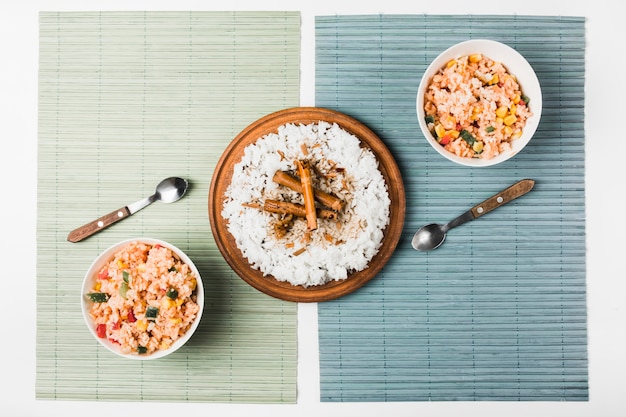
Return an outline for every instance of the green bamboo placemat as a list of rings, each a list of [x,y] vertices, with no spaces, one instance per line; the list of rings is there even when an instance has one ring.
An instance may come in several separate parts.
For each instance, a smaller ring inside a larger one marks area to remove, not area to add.
[[[398,161],[406,189],[407,211],[404,233],[396,252],[382,272],[365,287],[346,297],[318,306],[322,401],[564,401],[588,400],[585,263],[584,130],[585,20],[577,17],[503,16],[376,15],[318,17],[316,21],[316,105],[336,109],[359,119],[378,133]],[[426,67],[444,49],[468,38],[489,38],[507,43],[523,54],[534,68],[542,85],[544,109],[539,129],[526,149],[509,161],[495,167],[478,169],[458,166],[442,158],[425,141],[418,127],[415,105],[417,86]],[[429,253],[415,252],[409,243],[415,230],[429,222],[445,222],[522,178],[533,178],[538,182],[531,193],[473,222],[452,230],[443,246]]]
[[[270,112],[299,104],[300,15],[293,12],[43,12],[40,16],[40,47],[38,179],[36,398],[40,399],[75,400],[294,403],[296,398],[296,305],[270,298],[246,285],[226,264],[213,241],[208,218],[208,191],[214,166],[228,143],[249,123]],[[186,251],[199,268],[205,287],[205,308],[201,324],[187,345],[166,358],[153,361],[133,361],[116,357],[97,344],[82,320],[80,305],[82,277],[97,254],[115,242],[137,236],[165,239]],[[171,204],[156,203],[95,236],[74,245],[65,240],[71,230],[106,213],[152,194],[157,183],[167,176],[187,177],[192,187],[181,201]]]

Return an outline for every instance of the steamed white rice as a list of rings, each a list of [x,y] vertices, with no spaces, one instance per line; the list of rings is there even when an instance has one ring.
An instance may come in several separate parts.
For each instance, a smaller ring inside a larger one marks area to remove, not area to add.
[[[305,287],[323,284],[332,280],[344,280],[353,272],[365,269],[382,244],[384,230],[389,222],[390,200],[384,178],[378,168],[378,163],[372,151],[361,146],[360,140],[337,125],[322,121],[306,125],[286,124],[278,128],[278,133],[269,134],[246,147],[241,161],[235,165],[232,181],[227,190],[222,213],[230,233],[234,236],[237,246],[253,267],[278,280]],[[318,218],[318,228],[307,235],[306,219],[296,219],[285,236],[279,238],[274,232],[274,225],[280,216],[247,205],[256,204],[262,206],[266,198],[303,204],[302,195],[272,181],[277,170],[296,173],[295,162],[307,158],[316,169],[312,170],[314,184],[318,189],[338,196],[345,204],[335,221]],[[320,176],[315,173],[334,172],[332,177]]]

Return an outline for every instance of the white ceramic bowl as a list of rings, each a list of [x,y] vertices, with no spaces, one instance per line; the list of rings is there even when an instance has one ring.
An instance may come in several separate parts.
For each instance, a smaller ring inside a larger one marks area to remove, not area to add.
[[[81,294],[81,304],[83,316],[89,330],[99,343],[110,351],[120,356],[131,359],[140,360],[148,360],[161,358],[174,352],[180,348],[190,339],[200,322],[204,305],[204,291],[201,277],[196,267],[189,257],[182,251],[173,245],[164,241],[156,239],[142,237],[121,241],[111,246],[100,254],[92,263],[84,277]],[[140,242],[152,245],[160,245],[168,248],[176,254],[182,262],[186,263],[197,278],[197,285],[195,291],[199,311],[190,328],[166,350],[158,350],[150,354],[144,354],[132,353],[128,354],[121,352],[119,344],[112,342],[106,338],[98,337],[96,326],[89,312],[93,302],[87,295],[92,292],[99,272],[105,264],[111,261],[119,250],[132,242]]]
[[[462,42],[452,46],[443,52],[428,66],[419,84],[416,107],[419,125],[427,141],[439,154],[452,161],[462,165],[474,167],[482,167],[494,165],[508,160],[522,150],[532,138],[538,126],[542,110],[542,97],[540,85],[534,70],[524,57],[514,49],[502,43],[493,40],[477,39]],[[530,98],[529,107],[533,115],[527,119],[522,136],[512,141],[512,150],[501,154],[493,158],[489,159],[459,157],[448,151],[439,143],[429,130],[425,120],[424,105],[424,94],[434,74],[451,60],[463,56],[477,53],[503,64],[509,73],[516,77],[524,95]]]

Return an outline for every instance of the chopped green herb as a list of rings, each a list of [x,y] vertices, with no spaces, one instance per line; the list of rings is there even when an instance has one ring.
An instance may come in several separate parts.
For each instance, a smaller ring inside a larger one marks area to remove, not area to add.
[[[178,272],[176,268],[173,266],[169,268],[168,272]]]
[[[123,271],[122,273],[122,277],[124,282],[127,283],[130,281],[130,273],[127,271]]]
[[[434,123],[435,121],[435,120],[434,116],[430,115],[427,115],[425,118],[425,120],[427,124],[430,123]]]
[[[88,293],[87,295],[93,303],[101,303],[109,301],[110,295],[106,293],[97,292],[93,292],[95,293]]]
[[[491,126],[487,126],[485,129],[487,133],[491,133],[495,131],[495,128],[494,127],[490,125]]]
[[[146,319],[151,320],[155,320],[157,317],[159,311],[158,307],[148,306],[146,310],[145,317]]]
[[[147,353],[147,348],[143,346],[138,346],[137,349],[137,353],[139,354],[143,354]]]
[[[465,129],[460,132],[460,137],[465,140],[468,144],[468,145],[472,146],[476,140],[473,135],[466,130]]]
[[[166,296],[173,300],[175,300],[178,296],[178,292],[175,288],[171,287],[167,290],[166,295]]]
[[[526,105],[529,103],[530,99],[528,96],[522,94],[520,98],[521,98],[522,102],[523,100]]]

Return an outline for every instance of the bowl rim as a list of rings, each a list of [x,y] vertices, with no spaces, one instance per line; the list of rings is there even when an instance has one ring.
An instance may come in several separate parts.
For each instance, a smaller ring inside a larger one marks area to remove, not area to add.
[[[98,254],[98,256],[92,261],[83,278],[81,289],[81,308],[84,321],[92,336],[103,346],[109,351],[121,357],[134,360],[152,360],[164,357],[176,351],[186,344],[195,332],[200,322],[204,307],[204,288],[201,276],[195,264],[187,254],[179,248],[171,243],[163,240],[150,237],[136,237],[122,240],[112,244]],[[140,242],[154,245],[159,244],[175,252],[191,269],[198,276],[196,292],[199,309],[197,316],[190,327],[185,334],[174,342],[171,347],[165,350],[160,350],[148,355],[125,354],[116,349],[116,345],[110,342],[106,339],[99,338],[96,333],[92,320],[89,314],[89,307],[91,303],[85,295],[89,291],[94,278],[99,270],[105,263],[109,261],[114,254],[123,247],[134,242]]]
[[[456,43],[441,52],[427,67],[422,76],[417,90],[416,105],[416,113],[421,131],[428,143],[441,155],[447,159],[458,164],[471,167],[488,167],[504,162],[514,157],[530,142],[536,131],[540,122],[543,104],[541,87],[534,69],[522,54],[512,47],[505,43],[490,39],[471,39]],[[533,114],[527,121],[523,135],[514,142],[514,148],[509,152],[502,153],[494,158],[488,159],[470,158],[457,156],[443,148],[431,134],[424,119],[424,93],[433,76],[448,60],[471,53],[481,53],[491,59],[502,62],[510,73],[515,75],[524,93],[533,100],[528,104]]]

